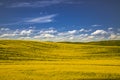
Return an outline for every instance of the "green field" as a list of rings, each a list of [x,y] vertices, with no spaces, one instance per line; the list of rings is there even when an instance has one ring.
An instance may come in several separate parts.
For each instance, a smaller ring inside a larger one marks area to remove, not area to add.
[[[82,80],[89,79],[93,80],[94,79],[98,80],[105,79],[109,80],[112,79],[120,80],[120,41],[110,41],[90,42],[86,43],[70,42],[46,42],[32,41],[12,40],[0,40],[0,80]]]

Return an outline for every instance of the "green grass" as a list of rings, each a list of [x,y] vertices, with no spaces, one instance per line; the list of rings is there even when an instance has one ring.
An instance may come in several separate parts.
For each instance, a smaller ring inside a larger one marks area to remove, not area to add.
[[[72,80],[91,79],[120,79],[120,42],[119,40],[115,41],[110,41],[90,42],[86,43],[70,42],[46,42],[32,41],[12,40],[0,40],[0,80]]]

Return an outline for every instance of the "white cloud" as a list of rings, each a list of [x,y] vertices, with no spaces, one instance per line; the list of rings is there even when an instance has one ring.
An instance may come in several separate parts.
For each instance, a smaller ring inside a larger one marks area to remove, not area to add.
[[[73,34],[77,33],[77,30],[71,30],[73,31],[68,31],[68,34]]]
[[[85,42],[94,41],[95,36],[87,35],[89,36],[85,36],[81,37],[81,41]]]
[[[87,33],[88,32],[93,31],[91,29],[87,30],[82,28],[83,29],[77,30],[72,30],[64,32],[62,32],[58,33],[59,36],[63,36],[72,35],[77,35],[83,32]]]
[[[7,26],[14,25],[23,24],[23,21],[17,21],[15,22],[10,23],[0,24],[0,26]]]
[[[14,8],[17,7],[44,7],[53,5],[61,3],[63,0],[42,0],[40,1],[27,2],[20,2],[11,4],[10,7]]]
[[[76,30],[70,30],[72,31],[60,32],[56,35],[61,36],[68,36],[76,34],[78,31]]]
[[[80,34],[80,37],[84,37],[88,36],[88,34]]]
[[[79,32],[88,32],[93,31],[91,29],[87,30],[82,28],[82,29],[79,30]]]
[[[78,31],[83,32],[85,31],[85,29],[81,29]]]
[[[0,26],[8,26],[15,25],[28,24],[36,24],[40,23],[38,24],[43,23],[49,23],[54,21],[54,17],[55,17],[59,14],[50,14],[52,15],[48,15],[34,18],[31,18],[27,17],[29,18],[24,18],[19,21],[14,22],[12,23],[0,24]]]
[[[3,31],[7,31],[11,29],[7,28],[1,28],[0,30]]]
[[[94,32],[90,34],[93,35],[103,35],[107,34],[107,32],[103,30],[97,30]]]
[[[38,36],[34,36],[34,38],[49,38],[56,37],[54,35],[50,34],[42,34]]]
[[[32,4],[31,3],[23,2],[21,3],[14,3],[9,7],[30,7]]]
[[[99,27],[103,25],[95,24],[90,26],[95,27]]]
[[[111,34],[109,37],[109,39],[116,40],[120,40],[120,34],[118,33],[116,34]]]
[[[35,39],[34,40],[51,41],[68,41],[77,42],[75,41],[82,42],[94,41],[105,40],[120,40],[120,34],[119,32],[115,32],[112,30],[108,31],[110,30],[104,31],[106,30],[97,30],[93,32],[89,33],[91,32],[85,32],[84,33],[85,29],[75,30],[70,30],[62,32],[60,32],[56,29],[52,28],[37,30],[36,29],[36,28],[21,29],[20,31],[20,29],[12,30],[8,28],[9,29],[5,28],[1,28],[0,30],[1,34],[0,32],[0,37],[2,39],[31,39],[29,40],[33,39],[31,40]],[[8,31],[3,31],[3,32],[1,31],[3,30],[7,30]],[[79,31],[81,30],[82,32]]]
[[[20,35],[29,35],[34,31],[31,29],[27,30],[22,30],[20,33]],[[17,32],[17,31],[16,30],[16,32]]]
[[[26,21],[24,22],[33,23],[46,23],[53,22],[53,18],[57,15],[55,14],[51,14],[53,15],[49,15],[40,17],[34,18]]]
[[[0,35],[1,38],[14,38],[27,37],[32,35],[34,31],[35,30],[29,29],[25,29],[21,30],[17,29],[16,30],[12,30],[8,28],[1,28],[1,31],[0,32],[2,31],[2,34],[1,32]],[[2,30],[7,30],[5,31]]]
[[[55,35],[57,32],[58,31],[52,28],[48,28],[50,29],[43,29],[38,32],[34,37],[36,39],[43,39],[41,40],[45,39],[46,40],[47,39],[48,41],[50,37],[50,39],[55,37]]]
[[[8,7],[14,8],[18,7],[16,8],[25,7],[34,7],[32,8],[41,7],[45,7],[54,5],[63,4],[80,4],[84,3],[80,1],[75,1],[77,2],[70,0],[38,0],[40,1],[35,1],[23,2],[19,2],[10,4]]]
[[[74,38],[74,36],[69,37],[70,40],[73,40]]]
[[[115,34],[111,34],[109,38],[111,39],[115,39],[117,36]]]
[[[109,26],[108,30],[112,30],[114,28],[110,27]]]
[[[1,38],[8,37],[13,37],[17,35],[15,34],[3,34],[0,36]]]
[[[30,37],[20,37],[17,39],[21,39],[19,40],[24,39],[22,40],[33,39]]]
[[[40,33],[53,33],[51,34],[56,33],[57,33],[57,30],[51,29],[46,29],[48,30],[44,29],[46,30],[42,30],[38,33],[42,34]]]

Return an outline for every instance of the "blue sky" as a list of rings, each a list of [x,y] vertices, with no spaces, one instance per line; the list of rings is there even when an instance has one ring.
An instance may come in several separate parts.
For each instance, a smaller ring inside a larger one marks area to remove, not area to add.
[[[0,39],[21,39],[51,41],[78,41],[82,42],[87,41],[109,40],[120,40],[120,0],[0,0]]]

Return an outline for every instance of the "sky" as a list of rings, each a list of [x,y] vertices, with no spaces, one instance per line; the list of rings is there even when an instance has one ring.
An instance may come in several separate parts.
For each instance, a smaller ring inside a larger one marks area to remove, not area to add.
[[[107,40],[120,40],[120,0],[0,0],[0,39],[13,39],[28,40],[32,40],[51,41],[63,41],[82,42],[96,41]]]

